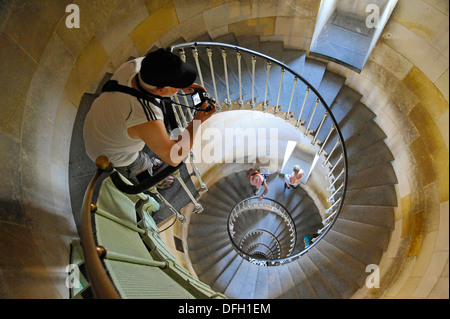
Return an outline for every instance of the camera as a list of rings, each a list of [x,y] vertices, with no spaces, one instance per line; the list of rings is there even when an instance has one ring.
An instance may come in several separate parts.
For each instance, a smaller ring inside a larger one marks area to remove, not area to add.
[[[207,92],[200,88],[195,88],[193,93],[191,94],[193,105],[197,112],[198,111],[203,111],[207,112],[211,110],[214,106],[211,104],[215,104],[215,99],[211,97],[210,96]],[[205,102],[207,102],[207,106],[205,110],[200,110],[200,109],[204,103]]]

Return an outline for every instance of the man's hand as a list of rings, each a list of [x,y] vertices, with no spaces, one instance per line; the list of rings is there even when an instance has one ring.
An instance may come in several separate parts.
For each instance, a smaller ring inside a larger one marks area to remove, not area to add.
[[[194,117],[195,120],[200,120],[202,123],[211,117],[216,111],[216,107],[214,103],[210,102],[212,108],[211,110],[207,112],[203,111],[197,112],[195,116]],[[206,93],[206,89],[202,86],[198,84],[194,83],[191,86],[186,88],[182,89],[184,93],[189,94],[193,93],[195,88],[196,89],[201,89],[205,91]],[[208,102],[204,102],[200,109],[201,110],[206,110],[208,106]]]
[[[202,123],[211,117],[216,111],[216,107],[214,103],[210,102],[209,102],[212,107],[212,109],[206,112],[204,111],[197,111],[194,117],[194,120],[200,120],[201,122]],[[208,106],[208,102],[204,102],[200,109],[201,110],[205,110]]]

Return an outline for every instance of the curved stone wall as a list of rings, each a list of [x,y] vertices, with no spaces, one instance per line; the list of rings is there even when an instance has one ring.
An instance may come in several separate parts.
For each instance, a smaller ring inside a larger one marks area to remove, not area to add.
[[[24,0],[0,2],[0,88],[1,92],[0,141],[0,254],[0,298],[68,298],[65,282],[70,240],[77,237],[71,210],[68,183],[68,165],[71,133],[80,100],[85,92],[94,93],[105,72],[111,72],[129,57],[141,55],[153,46],[163,47],[180,40],[190,41],[208,31],[212,38],[233,31],[238,37],[258,35],[264,40],[283,40],[286,47],[308,50],[314,30],[319,4],[318,0],[261,1],[255,0],[227,1],[137,0],[71,0]],[[386,289],[375,291],[362,291],[360,296],[415,298],[448,297],[448,125],[448,0],[400,0],[368,64],[360,75],[331,63],[331,69],[347,76],[347,84],[363,94],[363,102],[378,115],[379,126],[388,134],[387,142],[397,160],[393,164],[400,181],[397,188],[400,201],[396,214],[397,226],[381,267]],[[76,3],[80,9],[80,29],[66,27],[66,5]]]

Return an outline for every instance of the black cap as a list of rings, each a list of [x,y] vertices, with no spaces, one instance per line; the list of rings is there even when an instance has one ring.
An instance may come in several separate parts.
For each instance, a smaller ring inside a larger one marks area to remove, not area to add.
[[[141,64],[140,75],[143,82],[149,85],[160,87],[186,88],[193,84],[197,76],[196,68],[191,65],[182,61],[180,57],[171,52],[161,48],[156,51],[149,53],[143,60]]]

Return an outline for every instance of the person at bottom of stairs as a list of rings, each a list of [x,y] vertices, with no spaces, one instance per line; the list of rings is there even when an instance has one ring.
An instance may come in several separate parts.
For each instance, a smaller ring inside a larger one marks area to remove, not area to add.
[[[247,175],[250,181],[250,184],[255,187],[254,194],[257,195],[262,187],[263,189],[264,187],[264,191],[259,197],[260,202],[267,193],[268,193],[269,189],[268,185],[266,180],[270,173],[268,169],[266,168],[261,168],[258,170],[252,168],[248,170]]]
[[[293,188],[297,188],[297,187],[300,183],[302,178],[304,175],[304,170],[300,168],[300,166],[299,165],[295,165],[293,168],[293,174],[285,174],[284,179],[285,181],[284,188],[290,189],[291,185]]]
[[[311,245],[314,241],[319,235],[318,233],[314,233],[316,234],[304,236],[303,240],[304,242],[305,248],[306,248]]]

